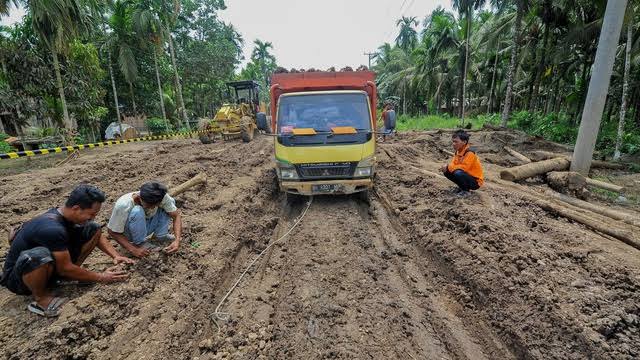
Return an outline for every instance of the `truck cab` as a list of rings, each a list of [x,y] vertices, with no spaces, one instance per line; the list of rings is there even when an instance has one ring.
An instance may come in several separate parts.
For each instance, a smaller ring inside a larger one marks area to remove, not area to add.
[[[272,125],[275,135],[274,139],[276,170],[281,191],[292,194],[305,195],[328,194],[348,194],[368,191],[373,185],[373,179],[375,172],[375,116],[377,98],[374,73],[367,71],[356,72],[323,72],[274,74],[271,87]]]

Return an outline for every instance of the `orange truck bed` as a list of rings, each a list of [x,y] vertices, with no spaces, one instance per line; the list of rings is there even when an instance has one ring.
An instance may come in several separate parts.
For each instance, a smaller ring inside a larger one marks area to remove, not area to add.
[[[291,73],[281,73],[272,75],[271,99],[272,129],[276,130],[276,125],[278,102],[279,96],[286,93],[314,91],[349,90],[362,90],[367,92],[369,99],[372,112],[372,128],[375,129],[377,100],[377,95],[375,82],[375,73],[370,71],[354,71],[352,72],[313,72]]]

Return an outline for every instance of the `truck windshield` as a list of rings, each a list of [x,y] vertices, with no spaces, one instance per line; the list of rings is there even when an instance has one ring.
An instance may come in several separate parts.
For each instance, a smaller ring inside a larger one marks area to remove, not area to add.
[[[368,104],[368,97],[363,93],[335,93],[333,94],[315,94],[284,96],[280,98],[278,114],[278,133],[291,133],[294,128],[311,128],[320,132],[330,132],[333,127],[352,127],[358,130],[371,130],[370,119]]]

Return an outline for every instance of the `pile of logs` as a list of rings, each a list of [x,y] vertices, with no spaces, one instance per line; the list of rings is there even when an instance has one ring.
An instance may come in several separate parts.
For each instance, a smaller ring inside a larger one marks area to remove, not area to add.
[[[601,233],[608,235],[640,250],[640,221],[636,215],[593,204],[577,198],[585,198],[587,193],[587,187],[594,187],[622,194],[624,187],[586,177],[579,173],[569,171],[571,162],[570,155],[558,154],[540,151],[531,154],[541,161],[534,161],[519,152],[505,146],[505,150],[523,164],[500,171],[500,177],[504,180],[497,180],[498,184],[518,191],[532,198],[537,205],[549,212],[583,224]],[[541,194],[512,182],[537,176],[543,175],[549,187],[555,191],[548,190]],[[591,168],[624,169],[624,165],[602,161],[593,161]]]

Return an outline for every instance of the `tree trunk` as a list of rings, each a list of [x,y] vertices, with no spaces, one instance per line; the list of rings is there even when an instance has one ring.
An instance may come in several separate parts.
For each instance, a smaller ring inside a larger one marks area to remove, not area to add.
[[[109,71],[112,88],[114,99],[117,117],[117,120],[119,128],[120,138],[124,140],[124,132],[122,126],[121,118],[119,108],[119,104],[117,91],[114,78],[111,60],[111,54],[109,50],[108,52],[108,61]]]
[[[531,104],[532,102],[535,83],[535,80],[538,75],[538,68],[534,66],[533,69],[534,73],[532,75],[529,83],[529,87],[525,101],[525,104],[527,111],[531,111]],[[532,64],[537,64],[537,50],[538,40],[537,35],[533,40],[532,49],[533,47],[533,55]],[[523,107],[518,107],[521,108]]]
[[[594,63],[594,70],[591,77],[574,152],[574,156],[571,163],[571,170],[587,175],[590,168],[605,102],[615,58],[617,46],[627,3],[625,0],[607,2],[606,10]]]
[[[471,25],[472,9],[470,5],[467,12],[467,27],[465,45],[465,53],[464,68],[462,84],[462,90],[461,119],[461,123],[464,128],[465,113],[466,87],[468,67],[469,48],[469,44]]]
[[[578,173],[574,172],[562,171],[554,171],[546,174],[546,180],[549,186],[553,189],[559,192],[565,193],[569,192],[570,193],[578,191],[583,189],[586,185],[586,178],[582,175]]]
[[[548,41],[550,24],[545,24],[545,31],[543,37],[543,48],[542,46],[540,61],[539,61],[534,82],[534,86],[532,95],[528,105],[528,107],[531,111],[532,108],[537,109],[536,105],[539,92],[539,88],[542,75],[545,69],[546,57],[546,50],[548,45]]]
[[[496,79],[497,67],[498,56],[500,48],[499,43],[500,39],[498,37],[498,44],[497,44],[493,67],[491,84],[490,89],[488,105],[487,110],[487,114],[491,114],[490,113],[493,108],[494,96],[494,91]]]
[[[130,94],[131,99],[133,108],[133,115],[136,116],[137,116],[137,109],[136,105],[134,92],[133,90],[133,86],[131,82],[129,82],[129,86]]]
[[[182,92],[182,87],[178,72],[173,41],[171,32],[168,36],[170,52],[175,78],[175,83],[177,91],[179,105],[182,118],[183,126],[185,125],[190,131],[190,127],[185,107]]]
[[[556,193],[549,191],[549,195],[556,199],[579,208],[583,209],[624,222],[624,223],[635,226],[640,227],[640,220],[636,219],[633,215],[615,210],[605,207],[594,204],[565,195]]]
[[[165,122],[166,131],[169,132],[168,120],[167,119],[166,112],[164,104],[163,94],[162,87],[160,79],[157,57],[156,49],[153,49],[154,57],[154,62],[155,70],[160,101],[160,105],[164,122]]]
[[[586,178],[586,181],[587,185],[591,186],[596,187],[610,191],[620,193],[624,191],[624,187],[606,182],[594,179],[588,178]]]
[[[507,146],[504,146],[505,151],[506,151],[514,157],[524,164],[531,163],[531,160],[527,157],[519,152]]]
[[[568,169],[570,165],[570,161],[566,158],[562,157],[563,158],[558,158],[535,162],[514,167],[505,169],[500,172],[500,177],[505,180],[514,181],[525,179],[546,173],[552,171],[562,171]]]
[[[524,10],[522,6],[518,6],[513,33],[514,42],[511,54],[509,69],[507,76],[507,87],[504,102],[504,106],[502,114],[502,126],[506,128],[510,116],[513,93],[513,85],[516,72],[517,62],[517,54],[520,43],[520,32],[522,19]]]
[[[68,130],[74,130],[74,125],[69,115],[61,76],[60,69],[60,65],[58,59],[58,55],[54,45],[51,45],[51,50],[56,81],[56,87],[57,85],[59,95],[63,110],[63,116],[65,128]],[[65,142],[69,143],[70,139],[66,139],[65,135]]]
[[[631,57],[632,33],[633,22],[631,20],[628,25],[626,47],[625,62],[623,80],[622,100],[621,102],[619,123],[613,160],[619,160],[621,154],[622,138],[624,134],[625,121],[627,104],[627,99],[629,84],[630,61]]]

